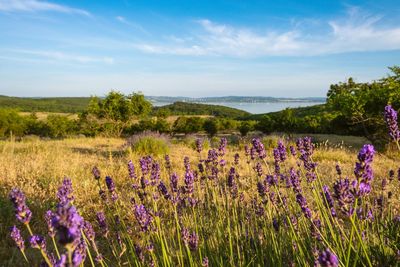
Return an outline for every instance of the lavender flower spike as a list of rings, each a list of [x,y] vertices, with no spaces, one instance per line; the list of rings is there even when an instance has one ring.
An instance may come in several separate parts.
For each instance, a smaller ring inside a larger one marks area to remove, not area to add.
[[[319,254],[318,261],[319,265],[323,267],[335,267],[339,266],[339,262],[337,256],[328,249],[326,249]]]
[[[19,250],[23,252],[25,249],[25,243],[23,238],[22,238],[20,230],[15,226],[14,226],[12,227],[11,228],[10,235],[13,240],[15,241],[16,245],[17,246]]]
[[[397,117],[397,112],[393,109],[391,105],[389,105],[385,107],[385,115],[384,113],[385,120],[389,129],[389,134],[391,137],[395,142],[399,142],[400,140],[400,131],[398,126]]]
[[[26,204],[26,198],[24,194],[20,189],[15,188],[10,192],[9,197],[14,206],[16,217],[20,222],[25,224],[29,224],[30,221],[32,216],[32,213]]]

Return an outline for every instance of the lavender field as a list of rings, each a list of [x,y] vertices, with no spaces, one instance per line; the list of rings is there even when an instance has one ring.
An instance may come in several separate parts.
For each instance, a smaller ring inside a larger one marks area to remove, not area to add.
[[[184,142],[169,142],[167,154],[142,155],[129,148],[125,151],[120,150],[125,141],[121,139],[88,138],[45,141],[33,140],[23,142],[1,141],[1,225],[0,259],[4,266],[314,266],[398,266],[400,258],[400,238],[399,187],[400,183],[399,132],[396,112],[388,106],[384,112],[394,149],[380,153],[376,151],[373,145],[365,144],[358,151],[344,147],[333,148],[312,142],[311,138],[305,137],[294,140],[285,136],[272,139],[257,137],[236,141],[230,144],[227,138],[209,140],[197,138]]]

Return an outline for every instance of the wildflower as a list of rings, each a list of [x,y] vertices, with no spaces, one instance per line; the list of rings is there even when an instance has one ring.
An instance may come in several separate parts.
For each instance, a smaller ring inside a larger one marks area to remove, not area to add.
[[[25,243],[23,238],[22,238],[20,230],[14,225],[15,226],[11,227],[10,234],[11,237],[14,241],[19,250],[23,252],[25,249]]]
[[[192,172],[190,170],[185,173],[185,181],[184,179],[185,185],[185,193],[189,194],[193,193],[194,187],[194,176]]]
[[[48,229],[48,235],[53,238],[55,235],[55,231],[53,226],[52,223],[53,212],[50,210],[48,210],[45,214],[45,219]]]
[[[292,156],[295,157],[297,153],[295,147],[294,146],[290,146],[289,148]]]
[[[68,204],[74,200],[74,198],[72,194],[73,192],[71,179],[66,177],[63,180],[62,185],[58,188],[57,197],[59,199],[59,203],[62,205],[64,205]]]
[[[82,239],[73,252],[72,256],[72,260],[73,266],[79,266],[85,261],[87,248],[85,241]]]
[[[108,226],[107,226],[105,214],[103,212],[99,212],[96,214],[96,218],[101,231],[103,236],[106,237],[107,237],[108,233],[109,233]]]
[[[161,180],[158,186],[158,188],[161,193],[164,197],[164,198],[168,200],[169,199],[171,198],[170,194],[168,192],[167,188],[163,182]]]
[[[227,139],[223,137],[223,138],[220,139],[220,143],[219,146],[218,151],[219,156],[224,156],[226,152],[227,143]]]
[[[101,175],[100,171],[95,165],[92,170],[92,173],[95,179],[98,180],[100,179]]]
[[[337,165],[335,166],[337,174],[340,176],[342,175],[342,171],[340,165],[339,164],[335,164]]]
[[[261,198],[263,198],[268,190],[267,189],[267,188],[263,182],[258,182],[257,185],[257,189],[259,194]]]
[[[134,205],[134,214],[143,232],[148,231],[151,225],[151,223],[153,219],[152,217],[147,210],[144,205]]]
[[[264,159],[266,157],[266,153],[263,143],[259,140],[261,139],[256,138],[255,137],[252,141],[253,146],[256,152],[257,152],[260,159]]]
[[[400,140],[400,131],[398,126],[397,117],[397,112],[393,109],[391,105],[387,105],[385,108],[385,115],[384,113],[385,120],[389,129],[389,134],[390,136],[395,142],[399,142]]]
[[[81,227],[83,223],[83,219],[78,213],[75,207],[70,205],[58,205],[57,210],[54,214],[52,220],[52,225],[56,230],[58,234],[60,244],[65,245],[71,244],[75,244],[81,237]]]
[[[152,160],[151,156],[146,156],[148,157],[142,157],[139,161],[141,169],[141,171],[143,175],[147,175],[149,173],[152,161]]]
[[[190,250],[194,251],[195,250],[198,248],[199,239],[198,235],[194,232],[190,235],[189,242],[189,246]]]
[[[227,184],[231,191],[231,194],[233,198],[236,198],[238,194],[238,190],[237,185],[235,178],[238,176],[236,172],[234,167],[231,167],[228,177]]]
[[[134,179],[138,178],[136,177],[135,168],[133,162],[130,160],[128,163],[128,167],[129,177],[133,179]]]
[[[82,225],[82,229],[86,238],[91,241],[94,242],[95,236],[95,232],[93,228],[93,227],[90,222],[86,221],[84,221]]]
[[[197,138],[195,142],[196,150],[198,153],[202,153],[201,152],[203,149],[203,140],[199,138]]]
[[[279,140],[278,143],[277,149],[279,154],[280,160],[280,162],[284,162],[286,159],[287,155],[286,148],[281,140]]]
[[[190,170],[190,160],[188,156],[185,156],[184,159],[184,166],[186,171]]]
[[[160,166],[157,162],[153,162],[151,168],[151,172],[150,177],[151,183],[152,185],[156,185],[160,179]]]
[[[278,231],[279,233],[279,221],[275,218],[273,218],[273,222],[272,223],[273,227],[277,233]]]
[[[115,190],[115,185],[111,177],[107,175],[105,179],[108,190],[111,195],[111,199],[114,201],[116,201],[118,198],[118,196]]]
[[[307,204],[307,202],[305,198],[302,194],[298,193],[296,196],[296,200],[300,206],[302,210],[302,211],[306,218],[311,218],[311,211]]]
[[[262,166],[260,162],[257,162],[255,167],[254,168],[255,172],[256,171],[258,176],[261,177],[263,175],[263,171]]]
[[[239,157],[240,159],[239,153],[235,153],[234,158],[234,164],[237,165],[239,164]]]
[[[354,173],[359,183],[359,195],[362,196],[370,193],[371,189],[371,188],[370,184],[373,179],[373,173],[371,165],[375,152],[374,147],[368,144],[363,146],[358,155],[358,162],[356,163]]]
[[[325,250],[321,252],[320,253],[318,257],[318,262],[320,266],[325,267],[335,267],[339,266],[339,262],[337,256],[328,249]]]
[[[336,216],[336,212],[334,208],[334,202],[332,197],[329,191],[329,187],[325,185],[323,187],[323,195],[325,199],[325,205],[329,208],[330,208],[332,216],[334,217]]]
[[[171,169],[171,165],[170,156],[169,155],[165,155],[165,166],[167,170],[170,170]]]
[[[61,255],[59,260],[55,262],[54,267],[64,267],[68,266],[67,263],[68,259],[67,261],[67,256],[64,254]]]
[[[333,193],[334,198],[338,201],[339,206],[341,210],[345,215],[350,216],[352,213],[352,208],[351,206],[354,201],[354,196],[351,191],[351,187],[350,182],[348,178],[344,178],[346,179],[340,179],[334,183],[333,190],[334,188],[334,195]]]
[[[29,224],[30,221],[32,216],[32,213],[26,204],[26,198],[24,194],[20,189],[15,188],[13,189],[12,189],[9,195],[9,197],[14,206],[15,213],[16,217],[20,222],[25,224]]]
[[[172,173],[174,174],[171,174],[170,179],[170,185],[171,189],[173,192],[177,192],[178,190],[178,177],[176,173]]]
[[[30,239],[30,244],[32,248],[35,248],[40,249],[44,251],[46,251],[46,242],[44,238],[42,236],[38,235],[32,235]]]
[[[204,257],[202,261],[202,267],[208,267],[209,266],[209,262],[208,257]]]

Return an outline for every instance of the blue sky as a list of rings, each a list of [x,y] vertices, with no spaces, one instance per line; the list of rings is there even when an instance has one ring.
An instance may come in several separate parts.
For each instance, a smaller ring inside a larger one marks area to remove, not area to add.
[[[400,8],[398,1],[251,1],[238,0],[226,1],[219,0],[205,1],[180,0],[164,1],[144,0],[82,1],[0,0],[0,94],[19,96],[78,96],[103,95],[112,88],[127,93],[140,90],[147,95],[194,96],[213,96],[236,95],[291,97],[325,96],[330,84],[342,81],[351,76],[358,81],[368,81],[382,77],[388,73],[387,67],[400,64]]]

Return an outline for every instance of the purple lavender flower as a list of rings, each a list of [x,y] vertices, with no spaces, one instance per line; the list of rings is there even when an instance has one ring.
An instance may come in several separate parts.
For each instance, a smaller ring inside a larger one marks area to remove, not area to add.
[[[95,179],[98,180],[100,179],[101,175],[100,171],[95,165],[92,170],[92,173]]]
[[[371,165],[375,152],[374,147],[368,144],[363,146],[358,155],[358,160],[360,160],[356,163],[354,173],[359,183],[359,190],[358,194],[361,196],[365,195],[370,193],[371,189],[371,185],[370,184],[373,179],[373,173]]]
[[[10,234],[11,238],[15,241],[16,245],[20,251],[21,249],[22,253],[25,249],[25,243],[23,238],[19,229],[14,225],[15,226],[11,227]]]
[[[172,165],[171,164],[170,157],[169,155],[165,155],[164,160],[165,158],[165,166],[167,170],[171,170]]]
[[[255,172],[256,171],[258,176],[261,177],[263,175],[263,171],[262,166],[260,162],[257,162],[255,167],[254,168]]]
[[[153,219],[149,212],[147,210],[144,205],[134,205],[134,214],[143,232],[145,232],[149,230]]]
[[[280,139],[278,142],[277,150],[278,149],[280,160],[280,162],[284,162],[286,160],[287,156],[286,148],[282,141]]]
[[[279,233],[279,221],[275,218],[273,218],[273,222],[272,223],[273,227],[277,233],[278,231]]]
[[[62,205],[64,205],[68,204],[74,200],[74,198],[72,194],[73,192],[71,179],[66,177],[63,180],[62,185],[58,188],[57,197],[59,199],[59,203]]]
[[[318,263],[323,267],[335,267],[339,266],[339,262],[337,256],[328,249],[324,250],[325,251],[320,252],[318,259]]]
[[[235,153],[234,158],[234,163],[235,165],[239,165],[239,157],[240,159],[239,153]]]
[[[339,206],[341,210],[345,215],[349,216],[351,215],[353,211],[351,206],[354,201],[354,195],[352,194],[350,182],[348,178],[344,178],[346,179],[340,179],[334,183],[333,190],[334,188],[334,195],[333,193],[334,198],[338,201]]]
[[[169,200],[171,197],[169,193],[168,194],[168,190],[164,183],[161,180],[158,186],[158,188],[161,193],[164,197],[165,199]]]
[[[386,123],[389,129],[389,134],[392,139],[396,142],[399,142],[400,140],[400,131],[398,126],[397,117],[397,112],[393,109],[391,105],[387,105],[385,108],[385,113],[384,115]]]
[[[193,193],[194,187],[194,176],[192,172],[192,171],[188,170],[190,171],[186,171],[185,176],[184,183],[185,181],[185,193],[189,194]]]
[[[110,176],[106,176],[106,178],[105,179],[108,190],[111,195],[111,199],[114,201],[116,201],[118,198],[118,196],[115,190],[115,185],[113,180]]]
[[[252,139],[252,141],[253,147],[258,154],[258,155],[260,159],[264,159],[266,157],[266,153],[263,143],[259,140],[261,139],[256,138]]]
[[[151,183],[153,186],[157,184],[160,180],[160,166],[157,162],[153,162],[152,164],[150,177]]]
[[[142,175],[144,176],[148,174],[150,170],[151,166],[151,164],[153,160],[150,155],[145,157],[142,157],[139,161],[141,169]]]
[[[56,229],[59,239],[60,244],[65,245],[72,244],[76,244],[80,240],[81,236],[81,228],[83,223],[83,219],[78,213],[75,207],[70,205],[58,205],[57,210],[54,214],[52,220],[52,226]]]
[[[93,228],[93,227],[90,222],[86,221],[84,221],[82,225],[82,229],[86,238],[91,241],[94,242],[95,238],[95,232]]]
[[[226,152],[227,144],[228,143],[226,138],[222,137],[220,140],[219,149],[218,147],[219,156],[224,156]]]
[[[103,212],[99,212],[96,214],[96,218],[101,231],[102,235],[107,238],[108,232],[109,234],[108,226],[106,222],[106,218],[104,213]]]
[[[337,174],[340,176],[342,175],[342,171],[340,165],[339,164],[335,164],[337,165],[335,166]]]
[[[290,146],[289,148],[292,156],[295,157],[297,153],[295,147],[294,146]]]
[[[48,229],[48,235],[53,238],[55,235],[55,230],[52,224],[53,211],[49,210],[45,213],[45,219]]]
[[[295,193],[300,193],[302,191],[301,186],[300,176],[299,171],[297,172],[293,169],[295,168],[291,168],[289,171],[290,175],[291,184]]]
[[[324,202],[327,207],[330,208],[332,216],[334,217],[336,216],[336,212],[334,208],[334,201],[330,193],[329,188],[328,186],[324,185],[323,188],[323,196],[325,201]]]
[[[80,240],[82,241],[78,244],[73,252],[72,256],[72,260],[73,266],[80,266],[85,260],[86,256],[87,248],[86,244],[84,240]]]
[[[176,173],[172,173],[174,174],[171,174],[170,179],[170,185],[171,189],[173,192],[177,192],[178,190],[178,177]]]
[[[237,197],[238,193],[238,189],[236,181],[236,179],[238,176],[234,167],[230,167],[232,168],[230,169],[227,181],[227,184],[230,189],[232,197],[235,198]]]
[[[202,267],[209,267],[209,262],[208,257],[204,257],[202,261]]]
[[[44,238],[42,236],[38,235],[32,235],[30,239],[30,244],[32,248],[35,248],[40,249],[44,251],[46,251],[46,242]]]
[[[18,221],[25,224],[29,224],[30,221],[32,216],[32,213],[26,204],[26,198],[24,194],[20,189],[16,188],[15,188],[13,189],[12,189],[9,195],[9,197],[14,207],[16,217]]]
[[[190,170],[191,169],[190,164],[190,160],[188,156],[185,156],[184,159],[184,166],[186,171]]]
[[[54,263],[54,267],[65,267],[69,266],[66,264],[68,263],[67,256],[64,254],[63,253],[60,257],[60,259]]]
[[[128,167],[129,177],[132,179],[136,179],[137,177],[135,172],[135,168],[133,163],[131,159],[128,163]]]
[[[198,236],[194,231],[190,236],[188,244],[189,244],[189,246],[190,250],[194,251],[197,250],[199,241],[199,237]]]
[[[195,142],[196,150],[198,153],[202,153],[201,152],[203,149],[203,140],[199,138],[197,138]]]
[[[302,194],[298,193],[296,196],[296,200],[300,206],[302,210],[302,211],[306,218],[311,218],[312,214],[311,213],[310,207],[309,209],[307,202],[305,198]]]

